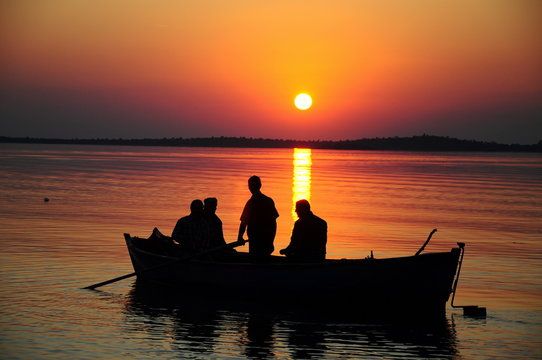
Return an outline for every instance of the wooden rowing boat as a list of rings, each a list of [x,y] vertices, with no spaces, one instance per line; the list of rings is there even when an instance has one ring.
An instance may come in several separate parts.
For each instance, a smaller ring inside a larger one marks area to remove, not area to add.
[[[458,247],[448,252],[428,253],[412,256],[377,259],[373,258],[349,260],[343,259],[329,259],[319,263],[290,263],[285,257],[273,256],[267,263],[254,262],[247,253],[238,252],[212,259],[191,257],[187,260],[182,260],[177,256],[168,255],[154,246],[151,239],[138,238],[125,234],[126,243],[133,266],[139,281],[150,282],[176,288],[185,293],[202,295],[206,297],[241,299],[245,301],[267,301],[303,304],[308,306],[322,304],[361,309],[368,311],[383,309],[387,311],[409,309],[420,314],[426,313],[443,312],[451,293],[461,251]]]

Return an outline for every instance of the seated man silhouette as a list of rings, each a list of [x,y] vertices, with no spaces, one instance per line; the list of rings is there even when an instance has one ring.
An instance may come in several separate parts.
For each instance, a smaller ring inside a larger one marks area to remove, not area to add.
[[[177,222],[172,234],[172,238],[182,246],[182,248],[190,252],[200,251],[208,248],[211,234],[210,228],[208,222],[205,220],[203,212],[203,202],[200,200],[193,200],[190,206],[190,215],[180,218]]]
[[[325,260],[327,237],[327,222],[312,213],[308,200],[300,200],[296,202],[296,212],[299,218],[295,223],[292,232],[291,241],[287,248],[280,250],[280,254],[286,255],[290,260],[298,262],[317,262]]]
[[[210,234],[209,247],[211,248],[223,245],[227,245],[226,244],[223,233],[223,225],[221,219],[216,215],[217,205],[217,199],[213,197],[208,198],[204,199],[204,206],[203,215],[205,219],[208,223],[210,228]]]

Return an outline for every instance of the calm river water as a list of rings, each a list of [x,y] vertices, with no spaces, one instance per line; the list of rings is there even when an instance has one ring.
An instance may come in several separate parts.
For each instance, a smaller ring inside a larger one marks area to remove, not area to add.
[[[542,158],[541,154],[383,152],[288,149],[171,148],[103,146],[0,144],[0,228],[2,232],[0,260],[0,356],[4,359],[306,359],[353,359],[374,358],[397,359],[542,359]],[[227,241],[235,241],[242,206],[250,196],[245,181],[255,173],[263,179],[263,192],[275,200],[280,215],[275,249],[286,247],[295,217],[291,207],[298,198],[310,199],[314,212],[329,223],[328,258],[361,258],[373,251],[376,258],[413,255],[424,242],[432,228],[438,229],[425,251],[447,251],[459,241],[468,244],[455,303],[487,306],[488,316],[484,319],[467,318],[458,310],[448,308],[445,318],[429,322],[381,322],[326,318],[243,306],[231,307],[171,303],[142,290],[132,278],[90,292],[80,287],[132,272],[122,233],[147,236],[155,226],[168,235],[179,217],[187,214],[190,200],[214,196],[219,200],[218,215],[222,218]]]

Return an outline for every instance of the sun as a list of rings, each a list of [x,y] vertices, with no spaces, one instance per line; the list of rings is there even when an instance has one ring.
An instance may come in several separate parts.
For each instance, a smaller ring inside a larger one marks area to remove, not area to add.
[[[295,106],[300,110],[305,110],[309,109],[312,105],[312,100],[311,96],[305,93],[300,93],[302,94],[297,95],[294,101]]]

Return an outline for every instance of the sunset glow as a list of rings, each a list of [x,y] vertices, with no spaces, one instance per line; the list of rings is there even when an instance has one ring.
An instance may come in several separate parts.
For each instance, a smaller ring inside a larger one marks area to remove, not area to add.
[[[204,2],[135,2],[126,0],[85,2],[62,0],[40,2],[10,1],[0,6],[0,49],[2,53],[0,112],[0,134],[6,136],[32,136],[76,138],[237,136],[302,139],[354,139],[367,137],[419,135],[423,133],[471,139],[526,143],[537,143],[542,132],[540,99],[542,95],[542,46],[539,40],[542,3],[537,1],[472,1],[436,2],[416,0],[405,2],[392,1],[316,2],[309,7],[303,2],[208,1]],[[318,108],[302,112],[292,105],[293,95],[301,89],[309,89],[312,97],[318,100]]]

